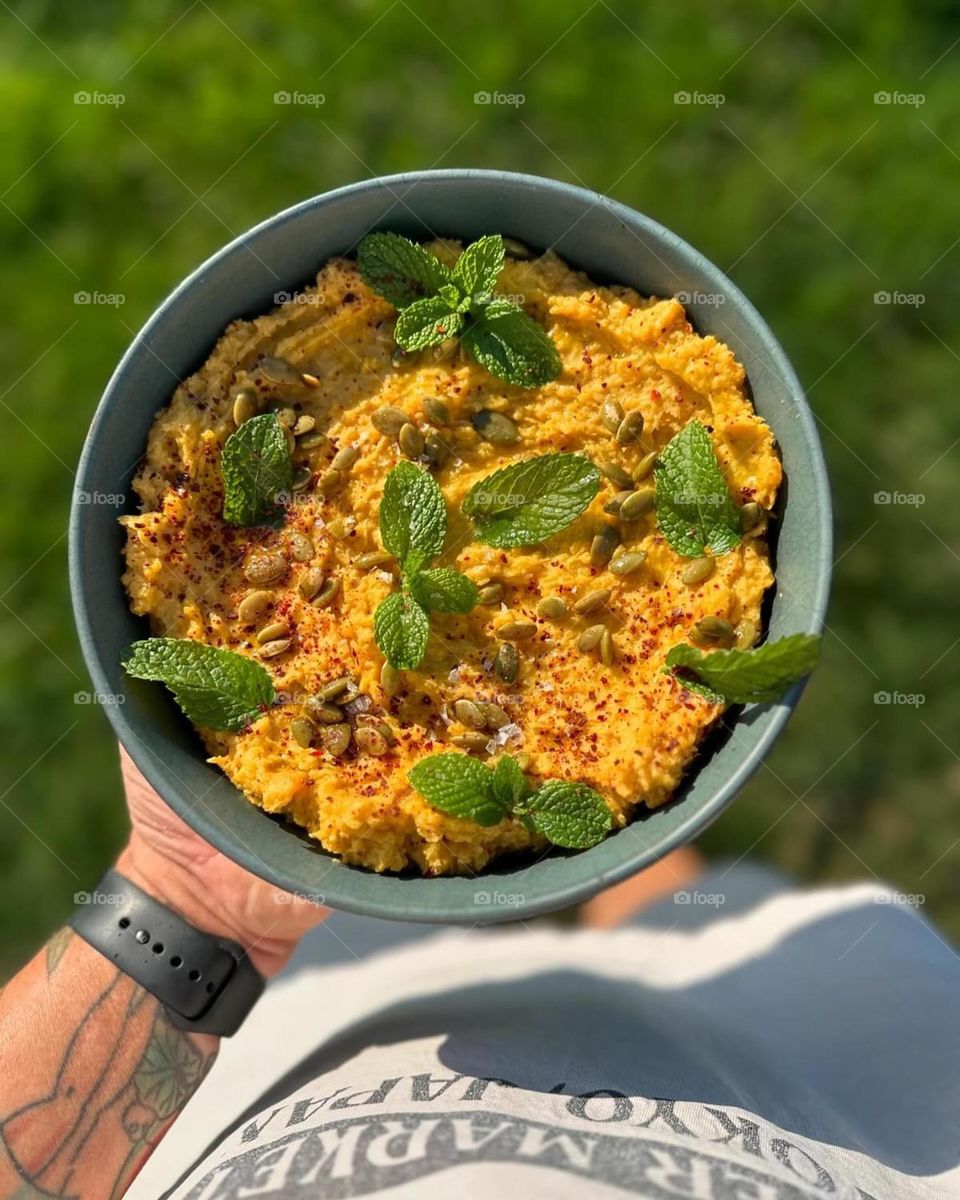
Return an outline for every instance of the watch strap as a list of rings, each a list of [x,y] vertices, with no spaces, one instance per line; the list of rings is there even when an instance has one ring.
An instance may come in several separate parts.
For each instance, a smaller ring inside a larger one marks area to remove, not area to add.
[[[186,920],[140,889],[116,870],[109,870],[68,922],[77,934],[160,1001],[173,1024],[182,1030],[228,1036],[236,1032],[264,989],[265,982],[239,943],[194,928]]]

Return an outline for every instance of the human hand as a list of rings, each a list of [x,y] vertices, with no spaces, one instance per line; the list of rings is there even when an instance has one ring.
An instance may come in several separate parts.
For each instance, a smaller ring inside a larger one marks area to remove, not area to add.
[[[131,838],[118,859],[118,869],[133,883],[179,913],[196,927],[240,942],[259,971],[269,978],[287,962],[301,936],[327,916],[330,910],[286,893],[232,862],[194,832],[151,787],[124,750],[120,748],[121,769],[132,826]]]

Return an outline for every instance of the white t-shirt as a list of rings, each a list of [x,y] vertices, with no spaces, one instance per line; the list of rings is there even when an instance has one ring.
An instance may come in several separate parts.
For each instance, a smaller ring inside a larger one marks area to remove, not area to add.
[[[731,877],[707,879],[696,892],[657,908],[653,923],[609,933],[517,927],[432,934],[372,955],[362,952],[371,927],[390,944],[392,926],[338,915],[317,935],[334,953],[326,965],[304,966],[273,984],[239,1035],[225,1043],[213,1070],[129,1193],[132,1200],[305,1200],[309,1197],[474,1198],[516,1200],[641,1196],[657,1200],[915,1200],[960,1196],[960,960],[935,930],[885,889],[869,885],[818,891],[783,890],[732,912]]]

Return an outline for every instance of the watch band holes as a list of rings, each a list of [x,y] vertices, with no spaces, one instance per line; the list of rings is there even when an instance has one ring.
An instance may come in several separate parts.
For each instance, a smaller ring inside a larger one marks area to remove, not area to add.
[[[150,935],[148,931],[144,929],[139,929],[135,934],[135,940],[141,944],[146,944],[150,939]]]
[[[152,945],[152,950],[155,955],[162,955],[164,951],[164,946],[162,942],[157,942]]]
[[[179,968],[182,964],[182,958],[178,955],[173,955],[169,961],[169,965],[174,969]]]
[[[130,921],[128,917],[123,917],[119,919],[118,924],[119,928],[123,929],[127,929],[130,925]]]
[[[199,970],[194,969],[189,972],[189,979],[193,982],[198,982],[202,978],[201,973]]]

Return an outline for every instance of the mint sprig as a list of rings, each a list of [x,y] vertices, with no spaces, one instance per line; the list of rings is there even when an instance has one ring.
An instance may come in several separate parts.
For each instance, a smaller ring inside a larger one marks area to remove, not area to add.
[[[436,480],[424,470],[409,462],[397,464],[387,476],[379,509],[381,539],[386,550],[396,558],[401,569],[401,591],[392,593],[379,604],[374,615],[374,636],[377,645],[391,666],[398,670],[414,670],[423,659],[429,638],[429,612],[464,613],[471,611],[480,598],[477,587],[469,578],[452,568],[427,569],[427,564],[442,551],[446,532],[446,505]]]
[[[501,549],[535,545],[568,526],[582,514],[596,495],[600,486],[600,473],[596,466],[582,454],[552,453],[525,460],[501,469],[474,484],[463,503],[463,512],[473,520],[478,540]]]
[[[685,557],[700,557],[708,551],[720,555],[732,550],[741,540],[741,519],[715,455],[710,434],[700,422],[693,420],[677,433],[660,453],[655,469],[655,504],[659,527],[674,550]]]
[[[431,806],[451,815],[489,827],[510,817],[518,818],[553,844],[563,848],[586,849],[602,840],[612,827],[612,814],[602,796],[583,783],[551,780],[534,789],[514,759],[507,755],[501,756],[493,769],[466,754],[442,753],[420,760],[408,773],[409,781]]]
[[[157,637],[133,643],[123,664],[126,674],[138,679],[162,682],[169,688],[181,709],[192,723],[212,729],[239,732],[275,701],[275,691],[271,678],[262,665],[240,654],[192,640]]]
[[[226,440],[221,457],[221,472],[224,484],[223,519],[232,525],[247,526],[277,523],[284,515],[280,499],[292,491],[293,470],[290,455],[283,429],[274,413],[267,413],[248,419]]]
[[[674,675],[681,684],[715,702],[745,703],[762,703],[776,701],[793,684],[810,673],[816,664],[821,644],[820,635],[795,634],[748,650],[716,650],[706,653],[689,644],[678,645],[668,653],[664,670]]]
[[[513,301],[493,294],[506,257],[502,236],[490,234],[467,246],[451,270],[418,244],[394,233],[375,233],[363,238],[358,248],[358,266],[368,285],[400,309],[395,331],[396,342],[404,350],[420,350],[462,332],[462,345],[475,360],[498,378],[522,388],[542,386],[562,373],[562,363],[555,345],[546,332]]]

